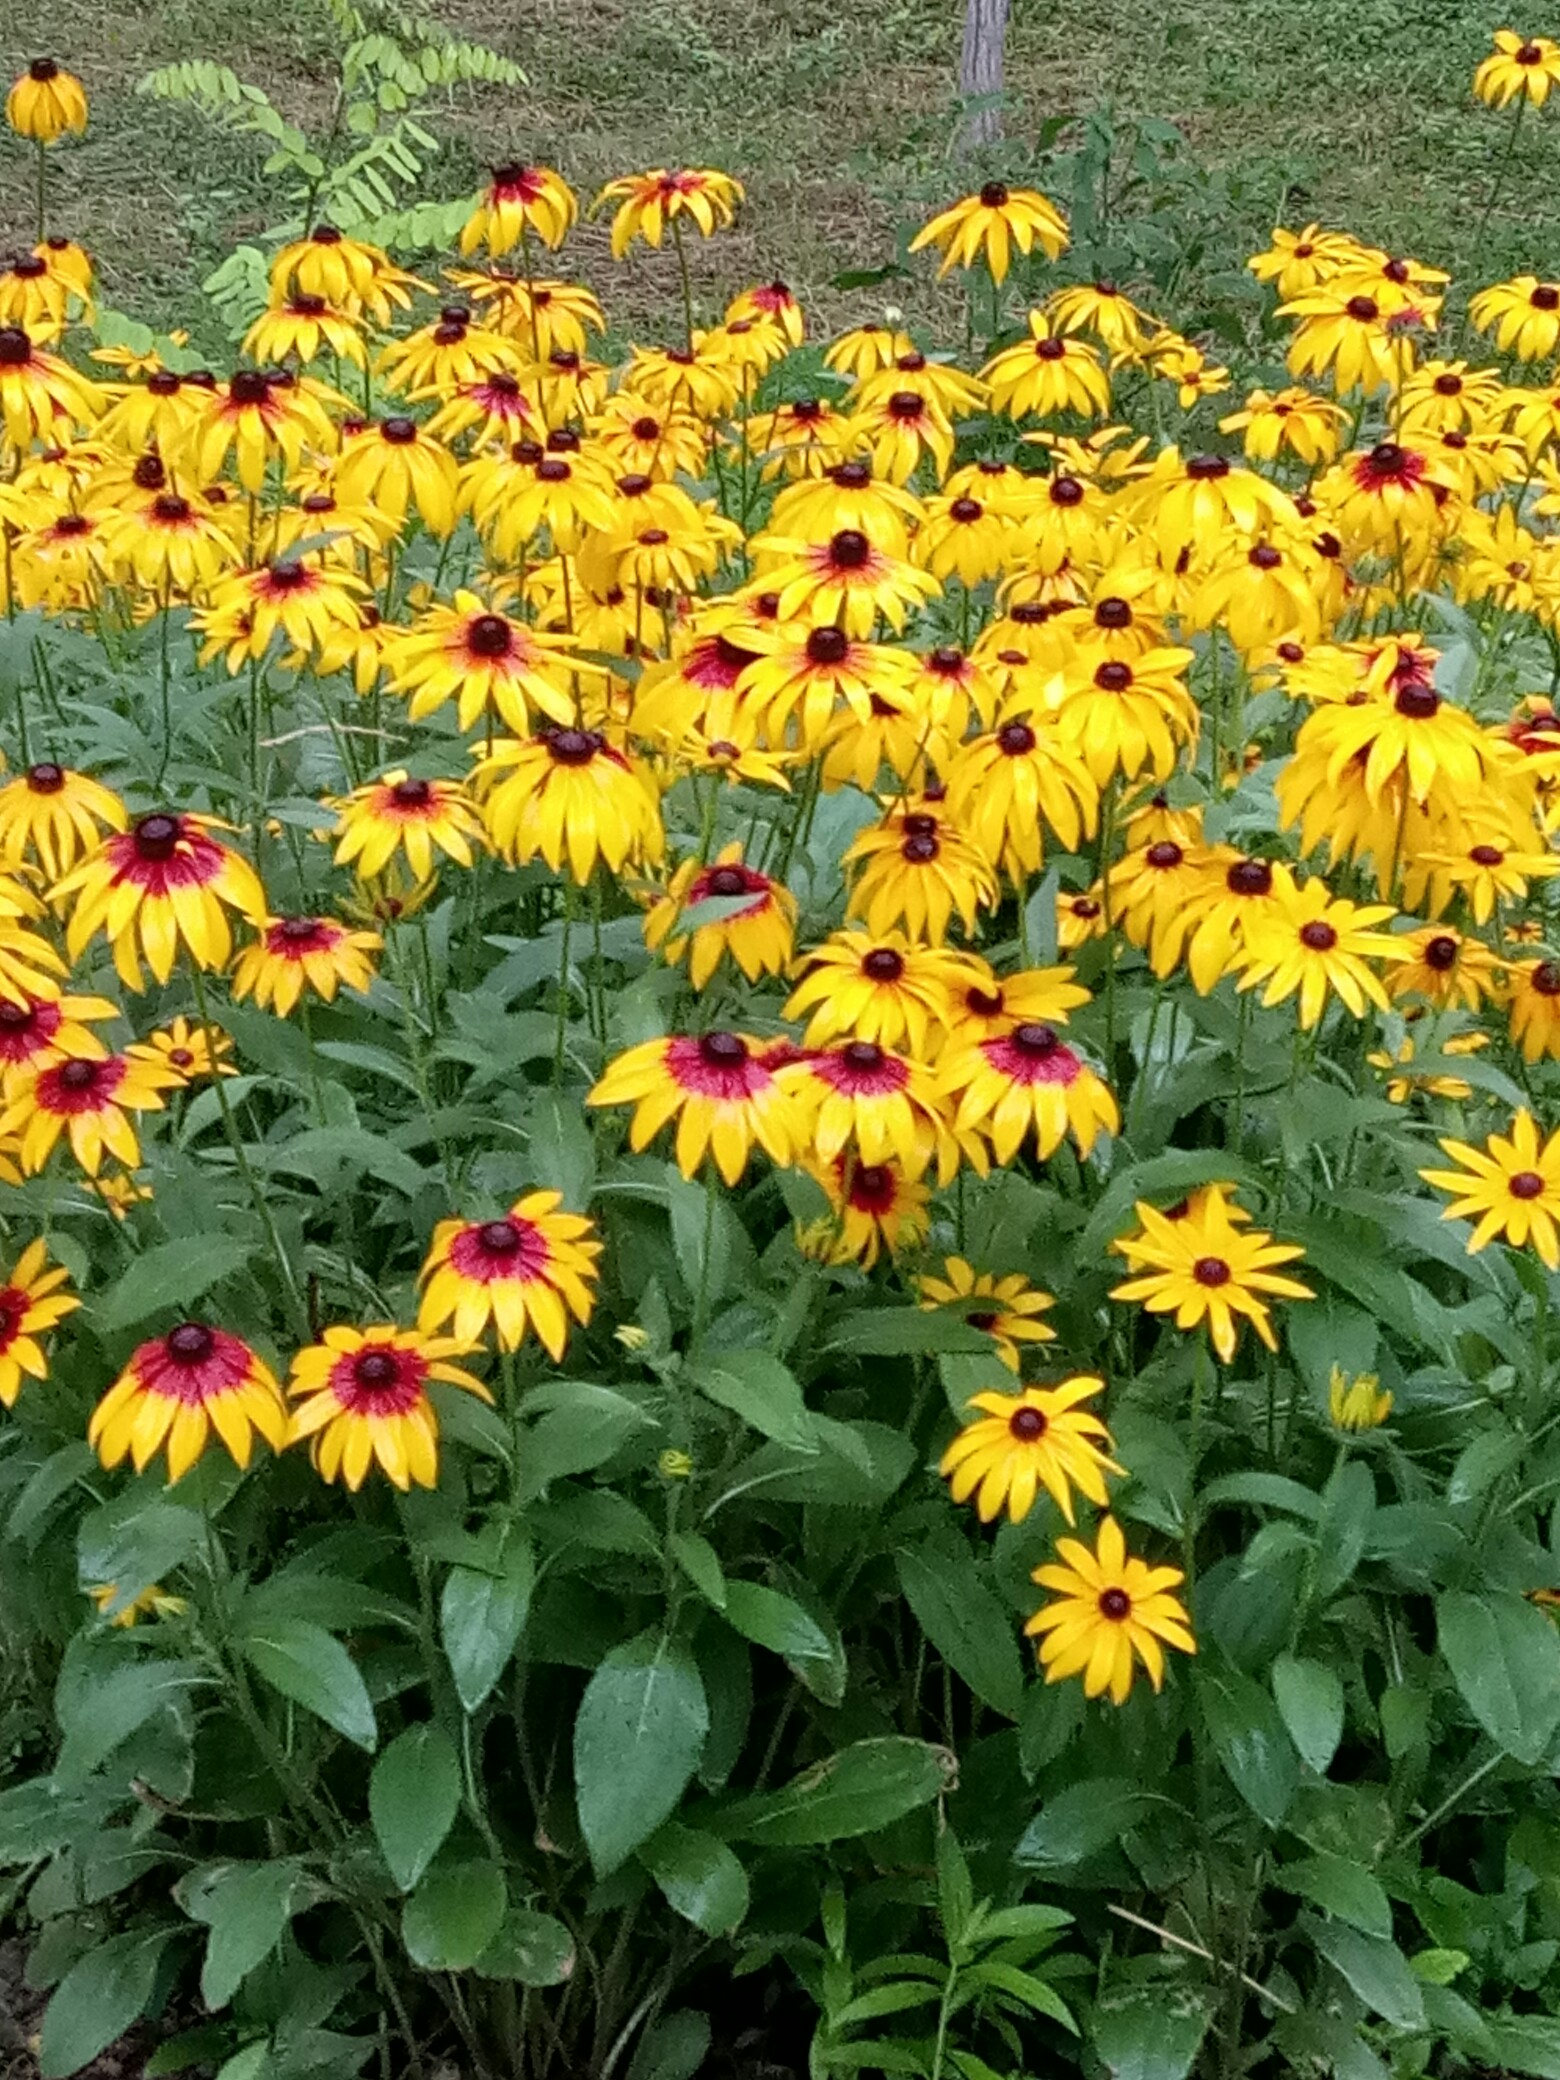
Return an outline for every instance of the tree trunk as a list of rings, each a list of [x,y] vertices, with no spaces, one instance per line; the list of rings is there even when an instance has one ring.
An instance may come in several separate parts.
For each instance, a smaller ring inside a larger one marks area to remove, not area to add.
[[[959,89],[967,105],[960,142],[967,151],[994,142],[1002,133],[1000,100],[1004,81],[1004,46],[1009,0],[966,0]]]

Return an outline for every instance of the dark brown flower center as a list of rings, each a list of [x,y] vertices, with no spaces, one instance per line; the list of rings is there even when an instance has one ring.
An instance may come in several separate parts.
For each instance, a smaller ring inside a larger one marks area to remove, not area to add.
[[[942,675],[953,675],[960,672],[964,663],[964,654],[958,647],[943,645],[934,649],[927,658],[929,668]]]
[[[1540,284],[1530,293],[1530,305],[1535,309],[1550,313],[1560,307],[1560,288],[1547,284]]]
[[[229,383],[229,398],[235,404],[246,407],[261,405],[267,400],[271,386],[270,379],[263,372],[256,370],[240,370],[234,374]]]
[[[1051,479],[1049,489],[1050,500],[1054,505],[1066,508],[1075,507],[1082,503],[1084,496],[1084,487],[1077,479],[1068,475],[1060,475]]]
[[[854,1072],[865,1075],[876,1073],[883,1066],[884,1056],[882,1048],[872,1041],[849,1041],[841,1050],[842,1061]]]
[[[1232,1275],[1229,1264],[1221,1257],[1207,1256],[1196,1260],[1192,1269],[1193,1278],[1200,1285],[1211,1288],[1221,1287],[1229,1281]]]
[[[1043,1411],[1033,1406],[1023,1406],[1013,1412],[1009,1420],[1010,1434],[1021,1443],[1035,1443],[1045,1436],[1048,1426],[1047,1419]],[[982,1319],[973,1314],[966,1318],[970,1326],[990,1328],[997,1318],[993,1316]]]
[[[1036,733],[1030,724],[1022,720],[1013,720],[1003,725],[997,733],[997,742],[1000,749],[1005,755],[1016,757],[1026,755],[1034,750],[1037,742]]]
[[[1317,919],[1305,923],[1301,928],[1298,936],[1302,945],[1313,952],[1324,952],[1332,950],[1337,945],[1338,935],[1336,929],[1325,920]]]
[[[1247,859],[1236,862],[1226,872],[1226,886],[1231,893],[1241,896],[1264,896],[1272,890],[1272,864],[1261,859]]]
[[[1094,683],[1101,690],[1113,693],[1123,692],[1133,683],[1133,671],[1125,662],[1110,660],[1098,666],[1094,674]]]
[[[973,523],[982,517],[984,509],[980,501],[967,497],[961,497],[954,500],[949,507],[949,517],[961,524]]]
[[[1347,315],[1361,323],[1373,323],[1380,317],[1378,302],[1373,297],[1363,294],[1355,294],[1348,299],[1345,308]]]
[[[740,867],[731,865],[717,867],[708,874],[706,881],[708,895],[718,897],[735,897],[749,892],[749,884],[745,871]]]
[[[997,1017],[1004,1010],[1004,1000],[1000,989],[994,992],[985,990],[977,986],[972,986],[965,993],[964,1001],[967,1009],[984,1018]]]
[[[383,1349],[370,1349],[360,1353],[355,1360],[352,1373],[357,1384],[369,1390],[379,1390],[389,1387],[397,1382],[400,1370],[396,1355]]]
[[[1524,66],[1531,66],[1541,63],[1543,58],[1542,46],[1534,42],[1529,41],[1522,44],[1513,54],[1514,62]]]
[[[165,1348],[170,1359],[181,1365],[198,1365],[209,1359],[214,1348],[214,1338],[211,1330],[203,1324],[187,1322],[175,1328],[165,1339]]]
[[[0,329],[0,366],[26,366],[31,358],[32,351],[30,339],[22,327],[8,326]]]
[[[1544,961],[1534,970],[1530,979],[1530,985],[1537,993],[1547,996],[1560,996],[1560,964],[1550,961]]]
[[[1098,1599],[1098,1607],[1102,1616],[1114,1623],[1124,1622],[1130,1615],[1132,1607],[1131,1598],[1123,1588],[1113,1586],[1102,1591]]]
[[[1009,191],[1004,183],[993,181],[984,184],[981,188],[979,198],[983,207],[990,209],[1002,209],[1009,201]]]
[[[1054,337],[1048,337],[1037,341],[1035,345],[1036,357],[1049,361],[1056,361],[1065,358],[1066,348],[1064,339]]]
[[[45,84],[54,80],[58,75],[60,69],[56,61],[47,57],[41,57],[31,60],[28,69],[29,76],[34,82]]]
[[[871,556],[871,544],[864,534],[854,529],[845,529],[834,533],[829,546],[830,561],[836,569],[861,569],[867,565]]]
[[[192,510],[188,501],[180,495],[169,493],[159,495],[153,503],[151,510],[154,517],[161,522],[172,524],[182,523],[190,519]]]
[[[484,1254],[494,1258],[507,1258],[519,1253],[524,1238],[515,1222],[507,1218],[482,1223],[477,1232],[477,1241]]]
[[[733,1068],[747,1061],[749,1051],[746,1043],[741,1036],[731,1032],[717,1031],[701,1036],[698,1043],[700,1055],[707,1064],[719,1068]]]
[[[863,974],[873,982],[884,983],[897,982],[904,972],[905,964],[903,956],[895,949],[887,947],[872,948],[864,957],[861,964]]]
[[[59,792],[64,787],[66,775],[63,768],[54,762],[41,762],[29,768],[26,775],[27,785],[32,792],[48,795]]]
[[[1442,699],[1430,682],[1417,678],[1410,678],[1397,691],[1394,701],[1395,712],[1409,720],[1430,720],[1437,715]]]
[[[1539,1198],[1545,1190],[1545,1179],[1538,1173],[1528,1169],[1512,1174],[1508,1181],[1509,1192],[1515,1198],[1526,1201]]]
[[[1266,571],[1279,567],[1283,559],[1280,551],[1268,544],[1257,544],[1248,553],[1248,561],[1255,568]]]
[[[598,732],[566,726],[553,732],[547,741],[550,754],[555,761],[566,766],[585,766],[604,748],[605,740]]]
[[[1028,1059],[1042,1060],[1053,1054],[1060,1045],[1059,1037],[1054,1028],[1048,1024],[1039,1022],[1026,1022],[1018,1027],[1011,1036],[1012,1045],[1020,1055]]]
[[[142,860],[153,863],[169,861],[174,855],[180,835],[179,819],[169,814],[158,812],[143,818],[135,825],[134,842],[137,853]]]
[[[1221,479],[1229,473],[1230,464],[1226,457],[1204,454],[1190,457],[1186,465],[1186,474],[1195,481],[1208,481]]]
[[[490,659],[499,659],[508,655],[511,647],[511,631],[509,622],[502,616],[495,614],[481,614],[469,624],[467,636],[468,649],[475,655]]]
[[[908,863],[914,865],[929,864],[938,858],[940,851],[940,840],[934,831],[909,833],[901,844],[901,856]]]
[[[1150,845],[1145,852],[1146,863],[1157,869],[1168,869],[1178,866],[1184,858],[1183,847],[1171,840],[1160,840]]]
[[[1120,630],[1131,626],[1134,617],[1132,607],[1127,600],[1118,596],[1109,596],[1099,601],[1094,608],[1093,618],[1097,626],[1105,629]]]
[[[406,778],[394,784],[391,791],[392,798],[399,808],[416,809],[426,807],[432,798],[432,784],[425,778]]]
[[[65,1062],[59,1071],[59,1083],[67,1090],[78,1092],[90,1090],[98,1080],[99,1065],[96,1061],[74,1058]]]
[[[890,418],[908,422],[920,418],[926,409],[924,400],[917,392],[905,390],[892,393],[888,400],[887,408]]]
[[[415,443],[418,429],[415,422],[407,416],[397,415],[382,420],[379,429],[382,440],[393,445],[407,445]]]
[[[1447,972],[1456,965],[1459,950],[1458,943],[1451,935],[1441,934],[1429,939],[1424,949],[1424,958],[1426,965],[1438,972]]]
[[[1482,844],[1472,847],[1469,857],[1474,864],[1488,868],[1498,867],[1502,864],[1505,856],[1502,849],[1490,844]]]

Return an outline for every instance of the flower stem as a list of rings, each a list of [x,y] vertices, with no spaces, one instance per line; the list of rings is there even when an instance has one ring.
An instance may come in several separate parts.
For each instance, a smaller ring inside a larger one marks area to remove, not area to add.
[[[558,1000],[553,1072],[554,1088],[562,1087],[570,996],[570,947],[576,900],[576,889],[572,878],[565,878],[563,886],[563,913],[557,986]]]
[[[1498,163],[1493,183],[1475,233],[1468,250],[1481,253],[1485,236],[1504,188],[1515,153],[1528,103],[1526,92],[1517,95],[1513,122],[1509,130],[1505,150]]]
[[[694,350],[694,326],[690,279],[685,246],[680,218],[673,216],[671,226],[679,265],[686,334],[687,351],[691,355]]]
[[[41,139],[36,143],[36,237],[39,244],[43,243],[46,233],[46,161],[47,147]]]

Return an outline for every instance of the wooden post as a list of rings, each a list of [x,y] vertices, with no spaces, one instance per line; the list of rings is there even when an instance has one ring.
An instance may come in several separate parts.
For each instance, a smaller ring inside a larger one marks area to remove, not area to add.
[[[960,133],[963,149],[972,150],[994,142],[1002,133],[1001,107],[994,97],[1002,93],[1004,81],[1004,48],[1009,0],[966,0],[959,87],[965,101],[981,100],[985,104],[968,110]]]

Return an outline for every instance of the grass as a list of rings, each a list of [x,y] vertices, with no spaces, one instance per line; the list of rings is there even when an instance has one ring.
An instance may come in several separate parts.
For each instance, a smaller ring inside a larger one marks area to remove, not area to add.
[[[894,300],[894,284],[842,295],[833,279],[890,257],[898,230],[968,181],[951,155],[961,0],[878,0],[855,10],[824,0],[546,0],[438,0],[436,12],[453,30],[488,41],[526,67],[530,87],[465,93],[437,125],[449,138],[432,180],[440,195],[475,188],[482,165],[506,154],[548,158],[585,190],[614,173],[661,161],[720,164],[745,178],[751,199],[737,232],[699,253],[702,302],[777,269],[830,321]],[[1486,280],[1525,264],[1544,272],[1560,249],[1560,104],[1532,120],[1493,223],[1472,252],[1508,120],[1473,104],[1468,80],[1505,8],[1477,0],[1293,0],[1288,8],[1256,8],[1244,0],[1014,0],[1004,171],[1033,170],[1043,125],[1109,104],[1121,121],[1147,114],[1175,122],[1201,169],[1203,210],[1228,221],[1225,266],[1276,217],[1315,216]],[[82,73],[94,103],[88,138],[54,154],[55,221],[94,250],[110,305],[153,321],[188,320],[198,283],[235,242],[253,238],[276,214],[256,141],[212,137],[193,115],[136,97],[134,83],[148,68],[192,55],[215,56],[266,87],[286,113],[308,124],[328,99],[332,32],[321,0],[271,0],[262,11],[224,0],[11,0],[5,58],[13,69],[46,50]],[[570,248],[576,265],[629,325],[671,326],[677,297],[670,263],[647,254],[613,270],[599,224]],[[0,140],[0,251],[31,235],[31,161]],[[1129,156],[1112,174],[1125,206],[1170,208],[1174,190],[1135,175]]]

